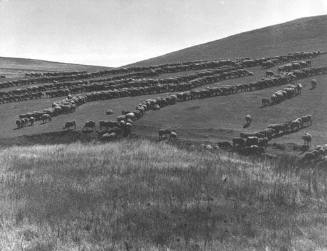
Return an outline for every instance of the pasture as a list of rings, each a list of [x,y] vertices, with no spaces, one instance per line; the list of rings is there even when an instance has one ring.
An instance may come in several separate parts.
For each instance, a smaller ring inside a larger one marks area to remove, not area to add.
[[[124,140],[119,142],[103,144],[81,144],[22,147],[12,147],[0,151],[0,223],[0,249],[4,251],[11,250],[59,250],[166,250],[251,250],[315,250],[327,245],[326,232],[326,172],[323,168],[317,172],[312,172],[306,169],[296,171],[292,162],[286,159],[278,163],[260,162],[220,152],[216,154],[198,151],[189,152],[164,143],[159,144],[144,140]]]
[[[327,118],[325,114],[327,88],[325,83],[327,78],[325,74],[315,77],[319,83],[316,89],[310,90],[310,84],[311,78],[300,80],[304,87],[301,95],[276,105],[262,108],[261,99],[270,95],[281,87],[276,87],[231,95],[192,100],[146,113],[144,117],[136,122],[132,130],[134,135],[156,138],[159,128],[170,128],[177,131],[179,139],[200,142],[206,142],[231,141],[232,137],[236,137],[242,132],[253,132],[264,128],[271,124],[281,123],[308,114],[313,115],[313,125],[306,129],[313,135],[313,144],[325,144],[327,140]],[[16,137],[42,134],[61,131],[66,121],[76,120],[77,130],[81,129],[86,121],[91,120],[97,122],[101,120],[115,120],[122,110],[133,110],[137,104],[146,99],[168,95],[169,93],[154,94],[89,102],[77,108],[75,112],[61,115],[53,118],[52,122],[44,124],[36,122],[34,126],[28,126],[20,129],[16,129],[15,121],[18,115],[37,110],[41,110],[50,107],[52,103],[63,98],[44,98],[26,101],[2,104],[0,106],[1,119],[0,140],[7,142],[17,142]],[[259,67],[246,68],[255,74],[254,75],[233,79],[228,79],[204,86],[234,86],[240,84],[255,82],[265,77],[266,70]],[[273,140],[272,143],[285,144],[303,144],[302,137],[304,130]],[[200,72],[194,70],[160,74],[157,78],[170,78],[190,75]],[[327,54],[312,59],[312,67],[327,66]],[[251,114],[253,122],[249,128],[242,129],[245,114]],[[105,115],[106,109],[112,109],[114,113],[110,115]],[[269,69],[277,73],[277,66]],[[3,90],[11,90],[15,87],[11,87]]]
[[[139,63],[133,67],[108,68],[73,65],[31,60],[0,58],[0,215],[0,250],[50,251],[69,250],[97,251],[112,250],[284,250],[321,250],[327,246],[326,232],[327,146],[315,147],[327,143],[327,65],[325,17],[316,17],[316,24],[309,18],[253,31],[174,53]],[[275,104],[262,107],[262,100],[289,85],[302,83],[302,92]],[[278,66],[310,59],[305,68],[278,71]],[[305,132],[312,141],[306,141],[308,148],[302,147]],[[158,132],[167,137],[167,142],[159,142]],[[245,156],[236,153],[247,153],[248,148],[259,150]],[[273,133],[252,137],[266,129]],[[318,85],[312,89],[311,79],[316,79]],[[222,146],[241,141],[228,148]],[[246,114],[250,122],[244,126]],[[98,127],[101,120],[105,130]]]

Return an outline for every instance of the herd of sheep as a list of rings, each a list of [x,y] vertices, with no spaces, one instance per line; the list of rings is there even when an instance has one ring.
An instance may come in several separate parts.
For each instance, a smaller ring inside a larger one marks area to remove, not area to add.
[[[286,87],[281,90],[276,91],[271,95],[270,99],[268,98],[263,98],[262,101],[262,106],[265,106],[277,104],[282,102],[288,99],[292,98],[301,94],[301,91],[303,87],[301,83],[295,84],[297,85],[292,84]]]
[[[311,67],[311,61],[309,60],[303,61],[304,60],[300,61],[293,61],[289,63],[278,67],[278,71],[281,72],[289,72],[295,70],[296,70],[304,68]]]
[[[177,64],[169,64],[147,67],[136,67],[112,69],[89,73],[85,72],[70,72],[58,75],[60,73],[47,74],[37,77],[23,79],[3,82],[0,83],[0,89],[4,88],[30,85],[30,88],[22,88],[12,91],[8,91],[0,92],[0,103],[17,102],[35,98],[39,98],[43,96],[52,97],[64,96],[68,93],[72,94],[90,91],[95,88],[101,88],[93,83],[101,83],[104,89],[108,86],[116,84],[114,83],[107,83],[110,81],[145,78],[154,77],[164,73],[173,73],[194,70],[214,69],[228,66],[237,69],[245,67],[259,66],[268,61],[281,63],[295,60],[312,58],[318,56],[321,52],[301,52],[299,53],[294,53],[284,56],[279,56],[257,59],[251,59],[247,58],[236,61],[229,60],[209,61],[202,61],[188,62]],[[109,75],[111,78],[102,78]],[[194,78],[199,77],[194,75]]]
[[[0,103],[17,102],[32,99],[42,98],[65,97],[48,108],[19,115],[16,124],[18,129],[27,126],[33,126],[36,121],[44,123],[50,122],[54,116],[74,112],[78,106],[91,102],[117,98],[138,96],[151,94],[170,93],[165,97],[147,99],[137,105],[134,111],[124,112],[113,121],[104,120],[100,121],[98,135],[101,140],[109,140],[130,135],[133,126],[135,121],[142,118],[146,112],[159,110],[164,107],[191,100],[255,91],[278,86],[288,85],[281,90],[274,92],[271,97],[262,99],[262,106],[276,104],[301,94],[302,85],[294,82],[301,79],[323,74],[327,74],[327,67],[311,67],[310,59],[320,55],[320,51],[293,53],[283,56],[256,59],[244,58],[235,60],[205,61],[199,61],[144,67],[121,68],[90,73],[85,72],[45,73],[26,74],[26,79],[4,82],[0,82],[0,89],[19,85],[22,88],[0,92]],[[311,114],[285,123],[272,125],[261,131],[249,134],[241,133],[240,138],[234,138],[231,145],[237,151],[248,154],[264,152],[265,148],[270,140],[288,133],[295,132],[312,124]],[[238,78],[253,75],[253,73],[243,68],[260,66],[266,69],[284,63],[278,70],[278,74],[267,70],[266,77],[251,83],[223,86],[206,86],[228,79]],[[162,128],[159,132],[159,139],[177,139],[177,132]],[[157,78],[161,74],[182,72],[184,71],[196,71],[184,76]],[[82,131],[91,133],[96,127],[96,122],[87,120]],[[76,129],[76,121],[67,121],[63,128],[67,130]],[[303,139],[311,142],[311,135],[306,134]],[[317,81],[312,79],[312,86],[316,86]]]
[[[323,145],[318,145],[313,149],[309,151],[304,154],[301,160],[304,163],[313,162],[317,162],[323,160],[327,157],[327,144]]]
[[[36,111],[25,114],[19,115],[19,119],[33,117],[36,121],[41,120],[42,116],[41,114],[48,114],[52,117],[74,111],[76,107],[88,102],[118,98],[132,96],[138,96],[142,95],[153,94],[176,91],[183,90],[187,90],[206,84],[223,80],[227,78],[233,78],[243,76],[251,73],[243,69],[239,69],[234,71],[227,70],[213,76],[207,77],[203,77],[189,82],[178,84],[172,84],[166,85],[154,84],[153,86],[143,87],[134,87],[117,89],[105,91],[99,91],[89,92],[85,94],[77,95],[69,99],[65,98],[65,99],[59,102],[53,104],[52,107],[45,109],[41,111]],[[193,96],[196,96],[197,92],[195,92]],[[222,92],[224,89],[222,87]]]
[[[241,133],[240,137],[232,139],[233,147],[234,149],[242,153],[248,153],[246,154],[255,153],[262,153],[270,140],[292,133],[296,132],[306,127],[311,126],[312,122],[312,115],[307,115],[302,117],[293,120],[278,124],[272,124],[263,130],[253,133]],[[311,143],[311,138],[309,139]]]

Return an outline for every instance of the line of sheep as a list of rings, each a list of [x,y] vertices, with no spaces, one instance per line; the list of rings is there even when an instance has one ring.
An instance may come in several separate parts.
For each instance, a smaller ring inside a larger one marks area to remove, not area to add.
[[[260,132],[252,134],[246,134],[242,133],[241,135],[242,143],[246,138],[245,142],[250,145],[243,149],[244,153],[260,153],[263,149],[268,143],[268,141],[274,138],[282,136],[287,133],[292,133],[297,131],[307,126],[311,125],[312,121],[312,115],[308,115],[282,124],[269,125],[271,126]],[[170,95],[166,97],[160,97],[152,99],[148,99],[144,101],[137,105],[135,113],[137,113],[137,119],[140,119],[147,111],[152,110],[159,110],[164,107],[169,105],[173,105],[179,102],[200,98],[202,97],[194,94],[198,92],[194,92],[184,92],[178,93],[174,95]],[[159,140],[166,139],[174,139],[177,137],[177,133],[173,130],[169,129],[160,129],[158,133],[159,135]],[[119,116],[116,120],[121,121],[127,118],[123,116]],[[190,95],[190,98],[186,98],[184,97]]]
[[[207,61],[195,61],[171,64],[158,65],[147,67],[140,67],[118,68],[94,72],[82,72],[72,75],[67,76],[63,74],[59,76],[46,76],[9,81],[0,83],[0,89],[9,87],[47,83],[82,80],[103,77],[103,76],[119,74],[140,73],[154,74],[171,73],[190,70],[197,70],[220,67],[224,65],[244,67],[250,67],[262,65],[266,62],[274,62],[274,64],[282,63],[294,60],[312,58],[320,55],[320,51],[302,52],[290,53],[287,55],[282,56],[266,57],[255,59],[245,58],[236,62],[231,60]]]
[[[263,130],[258,132],[250,133],[240,133],[240,137],[232,139],[233,149],[243,154],[260,154],[264,152],[267,146],[269,141],[275,138],[281,137],[287,134],[295,133],[304,128],[312,125],[312,115],[307,115],[284,123],[278,124],[272,124]],[[311,143],[312,136],[308,133],[302,137],[306,144]]]
[[[319,51],[314,51],[312,52],[300,52],[290,53],[286,56],[277,56],[269,58],[268,58],[261,63],[262,68],[266,69],[271,68],[279,64],[294,60],[302,60],[319,56],[322,53]]]
[[[165,85],[149,87],[140,88],[124,88],[116,90],[105,91],[97,92],[93,92],[81,95],[78,95],[73,97],[69,95],[69,97],[59,102],[53,104],[51,108],[48,108],[41,111],[37,111],[25,114],[21,114],[16,122],[17,127],[21,128],[27,125],[26,123],[20,120],[24,119],[33,118],[35,122],[41,120],[44,122],[51,120],[44,120],[42,115],[47,114],[51,117],[57,116],[69,112],[75,111],[76,107],[85,103],[88,102],[117,98],[142,95],[159,93],[175,91],[182,90],[187,90],[203,85],[223,80],[232,76],[235,77],[240,77],[250,73],[245,70],[239,70],[235,71],[231,71],[227,73],[223,73],[208,77],[201,78],[196,81],[192,81],[187,83],[171,85]]]
[[[107,140],[119,137],[119,135],[128,136],[131,132],[134,121],[141,119],[145,114],[146,112],[150,111],[154,111],[169,105],[175,105],[178,101],[177,95],[170,95],[166,97],[160,97],[153,99],[148,99],[141,102],[136,106],[136,109],[132,112],[127,111],[123,111],[121,115],[117,117],[117,122],[109,121],[100,121],[99,126],[100,126],[100,130],[103,129],[103,126],[107,126],[105,131],[100,134],[100,139]],[[177,139],[177,132],[165,129],[161,129],[159,132],[159,141],[166,138],[173,139]],[[129,124],[128,131],[127,133],[120,133],[123,127],[123,132],[127,124]],[[119,126],[118,127],[114,124],[118,122]]]
[[[301,83],[299,83],[295,85],[290,85],[286,87],[281,90],[276,91],[271,95],[270,99],[268,98],[262,98],[262,107],[273,105],[280,103],[288,99],[290,99],[299,95],[300,95],[303,87]]]
[[[65,82],[61,82],[42,85],[0,92],[0,103],[18,102],[36,98],[40,98],[44,95],[49,98],[65,96],[69,94],[73,94],[104,90],[111,90],[124,87],[129,87],[152,86],[158,84],[175,84],[193,80],[200,77],[215,75],[221,73],[226,74],[226,78],[233,77],[233,73],[237,74],[244,73],[250,73],[247,71],[238,67],[224,66],[213,70],[208,70],[180,77],[160,79],[144,79],[136,80],[132,78],[143,78],[145,77],[144,73],[136,73],[122,76],[118,76],[104,79],[100,79],[85,81]],[[153,75],[149,75],[146,77],[150,77]]]
[[[179,71],[203,69],[225,66],[229,66],[237,68],[244,66],[255,66],[266,60],[268,58],[264,58],[253,60],[248,59],[242,60],[237,63],[230,60],[225,60],[206,62],[190,62],[192,63],[166,65],[147,67],[140,67],[116,69],[91,73],[80,72],[79,74],[75,75],[61,76],[60,78],[52,77],[41,78],[25,80],[20,80],[9,82],[0,83],[0,89],[2,85],[6,87],[22,84],[33,84],[38,83],[43,79],[55,81],[55,83],[14,90],[6,92],[0,92],[0,103],[17,102],[33,99],[41,98],[44,91],[46,96],[50,98],[91,91],[108,89],[108,86],[114,85],[116,83],[104,83],[96,85],[91,83],[102,81],[125,80],[132,77],[136,78],[156,76],[159,74]],[[295,57],[312,57],[320,54],[313,52],[308,52],[306,53],[297,53],[286,56],[277,56],[273,58],[282,62],[287,61]],[[121,76],[115,76],[106,79],[83,81],[80,79],[90,79],[90,78],[103,76],[112,73],[120,73],[123,72],[128,72],[128,74]],[[68,81],[75,80],[75,82],[57,82],[60,81]],[[76,81],[78,79],[81,81]]]
[[[136,107],[136,108],[133,112],[127,111],[122,111],[122,115],[116,117],[116,121],[104,120],[99,121],[98,126],[99,130],[97,132],[99,140],[106,141],[116,139],[122,137],[128,137],[131,133],[132,127],[134,122],[142,117],[146,113],[147,107],[144,103],[144,105]],[[95,131],[96,127],[96,122],[92,121],[87,121],[82,128],[82,132],[86,133],[90,133]],[[69,121],[64,124],[63,130],[76,130],[76,121],[72,120],[74,121]]]
[[[281,85],[288,84],[294,81],[294,80],[303,78],[317,74],[318,75],[327,73],[327,67],[320,67],[314,68],[305,69],[282,75],[277,75],[272,78],[260,80],[254,83],[237,85],[238,86],[218,87],[209,87],[197,90],[186,91],[177,93],[177,96],[180,101],[185,101],[197,98],[204,98],[208,97],[229,95],[244,91],[253,91],[271,87]],[[93,92],[88,94],[76,96],[69,100],[79,100],[78,104],[73,103],[71,107],[75,107],[68,112],[74,111],[77,105],[78,106],[86,102],[90,102],[95,101],[123,97],[130,95],[127,90],[119,90],[115,91],[111,91]],[[60,115],[67,112],[67,109],[63,109],[58,107],[54,107],[28,114],[30,115],[23,114],[19,116],[20,120],[24,115],[24,118],[33,117],[35,122],[37,120],[48,121],[42,119],[42,114],[47,114],[51,117]],[[210,77],[206,77],[186,83],[183,85],[178,85],[179,87],[184,86],[187,90],[201,85],[210,83],[211,81],[215,82],[220,78],[214,79]],[[161,89],[156,87],[151,89],[151,93],[160,93]],[[141,95],[149,93],[145,91],[145,92],[139,94]],[[23,124],[17,121],[16,124]],[[65,98],[65,102],[67,102]]]
[[[65,90],[54,90],[46,92],[47,97],[56,97],[63,96],[64,92],[72,94],[82,93],[95,91],[112,90],[121,88],[142,87],[147,87],[161,85],[166,85],[166,86],[170,84],[174,85],[185,82],[193,80],[200,77],[217,75],[218,74],[223,73],[227,74],[226,77],[230,76],[232,77],[231,73],[227,73],[232,71],[239,72],[247,72],[242,69],[238,69],[234,67],[223,67],[215,70],[205,71],[200,72],[192,74],[186,76],[170,78],[158,79],[149,79],[151,78],[143,79],[130,79],[118,80],[114,82],[105,82],[94,84],[86,83],[82,85],[65,87]]]
[[[118,68],[113,69],[94,72],[80,73],[73,75],[49,77],[51,76],[24,79],[9,81],[0,83],[0,89],[5,88],[17,86],[32,85],[46,83],[73,81],[90,79],[103,77],[108,75],[115,79],[137,76],[142,77],[146,77],[150,75],[155,76],[159,74],[166,73],[174,73],[180,71],[194,70],[198,70],[214,68],[225,66],[240,66],[232,60],[220,60],[218,61],[200,61],[188,62],[177,64],[170,64],[154,66],[146,67],[140,67]],[[123,76],[113,76],[111,75],[123,74]]]
[[[293,61],[289,63],[278,67],[278,71],[281,72],[289,72],[295,70],[296,70],[304,68],[311,67],[311,63],[312,64],[310,60],[305,60],[307,61]]]
[[[43,84],[49,83],[64,82],[72,81],[85,80],[104,77],[108,75],[112,75],[111,71],[108,70],[106,71],[91,72],[76,74],[78,75],[61,76],[51,77],[47,77],[31,78],[8,81],[0,83],[0,89],[11,87],[30,85]],[[143,77],[152,76],[156,76],[159,74],[152,70],[145,70],[140,72],[136,71],[127,71],[129,72],[122,71],[122,73],[120,73],[126,76],[138,76],[140,77],[145,76]],[[110,77],[114,77],[118,79],[121,77],[119,76],[112,76]],[[117,69],[116,71],[121,71],[121,69]]]
[[[41,121],[41,123],[46,123],[52,121],[52,117],[56,116],[60,114],[65,114],[70,113],[75,111],[77,107],[85,103],[86,101],[85,97],[81,96],[68,96],[68,97],[58,102],[53,103],[51,108],[48,108],[41,111],[36,111],[24,114],[20,114],[18,120],[17,118],[16,123],[17,129],[19,129],[28,126],[33,126],[35,121]]]
[[[86,71],[65,71],[63,72],[37,72],[25,73],[25,77],[29,78],[30,77],[47,77],[64,76],[68,76],[81,74],[85,74],[88,72]]]
[[[0,104],[7,103],[24,101],[37,98],[41,98],[45,94],[46,97],[51,98],[70,94],[73,92],[69,89],[78,86],[90,86],[89,90],[96,89],[98,85],[92,83],[100,80],[95,80],[93,81],[77,81],[72,83],[68,82],[61,82],[41,85],[42,86],[35,86],[7,91],[0,92]],[[157,74],[155,74],[152,72],[144,72],[140,73],[135,73],[122,76],[113,77],[108,79],[102,80],[100,81],[109,81],[120,80],[122,77],[125,82],[126,79],[137,78],[152,77]],[[112,83],[112,82],[105,85],[110,85],[116,82]],[[57,90],[52,92],[48,90]]]

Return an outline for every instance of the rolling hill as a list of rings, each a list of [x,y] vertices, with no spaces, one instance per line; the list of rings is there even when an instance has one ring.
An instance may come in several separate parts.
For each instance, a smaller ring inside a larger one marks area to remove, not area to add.
[[[301,51],[312,50],[313,47],[322,51],[327,51],[327,15],[318,16],[303,18],[288,22],[259,29],[238,34],[214,41],[194,46],[157,57],[138,62],[132,65],[145,66],[196,60],[209,60],[225,58],[248,57],[259,57],[286,54],[291,51]]]
[[[89,65],[73,64],[56,62],[41,60],[34,59],[20,58],[0,57],[0,74],[4,74],[8,77],[20,76],[19,75],[26,72],[41,72],[64,71],[95,71],[103,69],[107,69],[110,67],[96,66]]]
[[[110,73],[100,77],[93,75],[84,82],[79,80],[45,80],[36,84],[29,81],[20,86],[3,85],[0,91],[4,97],[0,105],[0,205],[0,250],[159,250],[167,248],[174,250],[321,250],[327,246],[326,233],[326,171],[327,155],[311,169],[304,165],[296,169],[296,156],[303,157],[302,138],[305,130],[312,135],[312,146],[327,144],[327,84],[327,74],[313,75],[294,82],[303,86],[302,93],[270,106],[262,107],[262,98],[269,98],[276,91],[284,88],[286,84],[222,95],[215,95],[181,101],[149,109],[140,120],[130,121],[133,125],[130,136],[122,140],[110,138],[113,142],[98,144],[109,139],[100,138],[100,120],[116,121],[123,111],[134,111],[142,101],[176,93],[170,88],[162,92],[153,91],[133,93],[140,85],[134,83],[155,82],[153,77],[169,83],[173,77],[196,75],[198,81],[200,69],[189,68],[168,72],[162,71],[156,75],[129,82],[122,95],[104,95],[98,88],[102,82],[107,85],[109,91],[118,94],[117,85],[113,85],[109,77],[124,81],[130,74]],[[327,51],[327,15],[302,19],[245,33],[144,61],[138,65],[150,65],[181,61],[245,56],[256,57],[287,54],[299,50],[313,51],[318,50]],[[238,156],[220,149],[206,147],[220,143],[228,143],[242,132],[253,133],[264,129],[269,125],[289,121],[311,113],[313,120],[311,125],[273,139],[265,150],[268,154],[259,159]],[[98,70],[104,67],[67,64],[28,59],[0,58],[0,70],[17,77],[29,71],[51,71]],[[46,122],[38,120],[20,127],[20,115],[56,106],[65,98],[65,108],[72,97],[66,97],[70,91],[73,95],[96,93],[97,97]],[[245,68],[253,73],[236,78],[223,78],[213,82],[205,82],[204,86],[224,88],[258,82],[267,76],[265,68],[258,65]],[[168,143],[156,143],[160,128],[170,128],[177,132],[177,138]],[[24,88],[41,86],[45,87],[41,96],[33,97],[33,87],[24,99],[18,95]],[[327,53],[310,59],[314,68],[327,67]],[[56,91],[70,89],[68,93],[53,98],[45,93],[48,87]],[[73,92],[76,83],[96,87],[93,92],[89,89]],[[245,114],[251,114],[253,121],[250,127],[243,128]],[[83,130],[87,121],[93,121],[97,124],[93,131]],[[65,130],[66,122],[76,123],[75,129]],[[269,161],[269,157],[280,154],[280,159]],[[313,76],[318,84],[314,89],[311,83]],[[278,73],[277,64],[269,70]],[[204,68],[205,72],[210,72],[211,68]]]

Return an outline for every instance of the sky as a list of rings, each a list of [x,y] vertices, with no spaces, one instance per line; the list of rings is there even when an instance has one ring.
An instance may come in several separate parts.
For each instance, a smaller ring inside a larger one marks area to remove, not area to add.
[[[194,45],[214,40],[238,33],[303,17],[327,14],[327,0],[163,0],[0,0],[0,56],[30,58],[74,63],[109,66],[120,66],[160,55]]]

